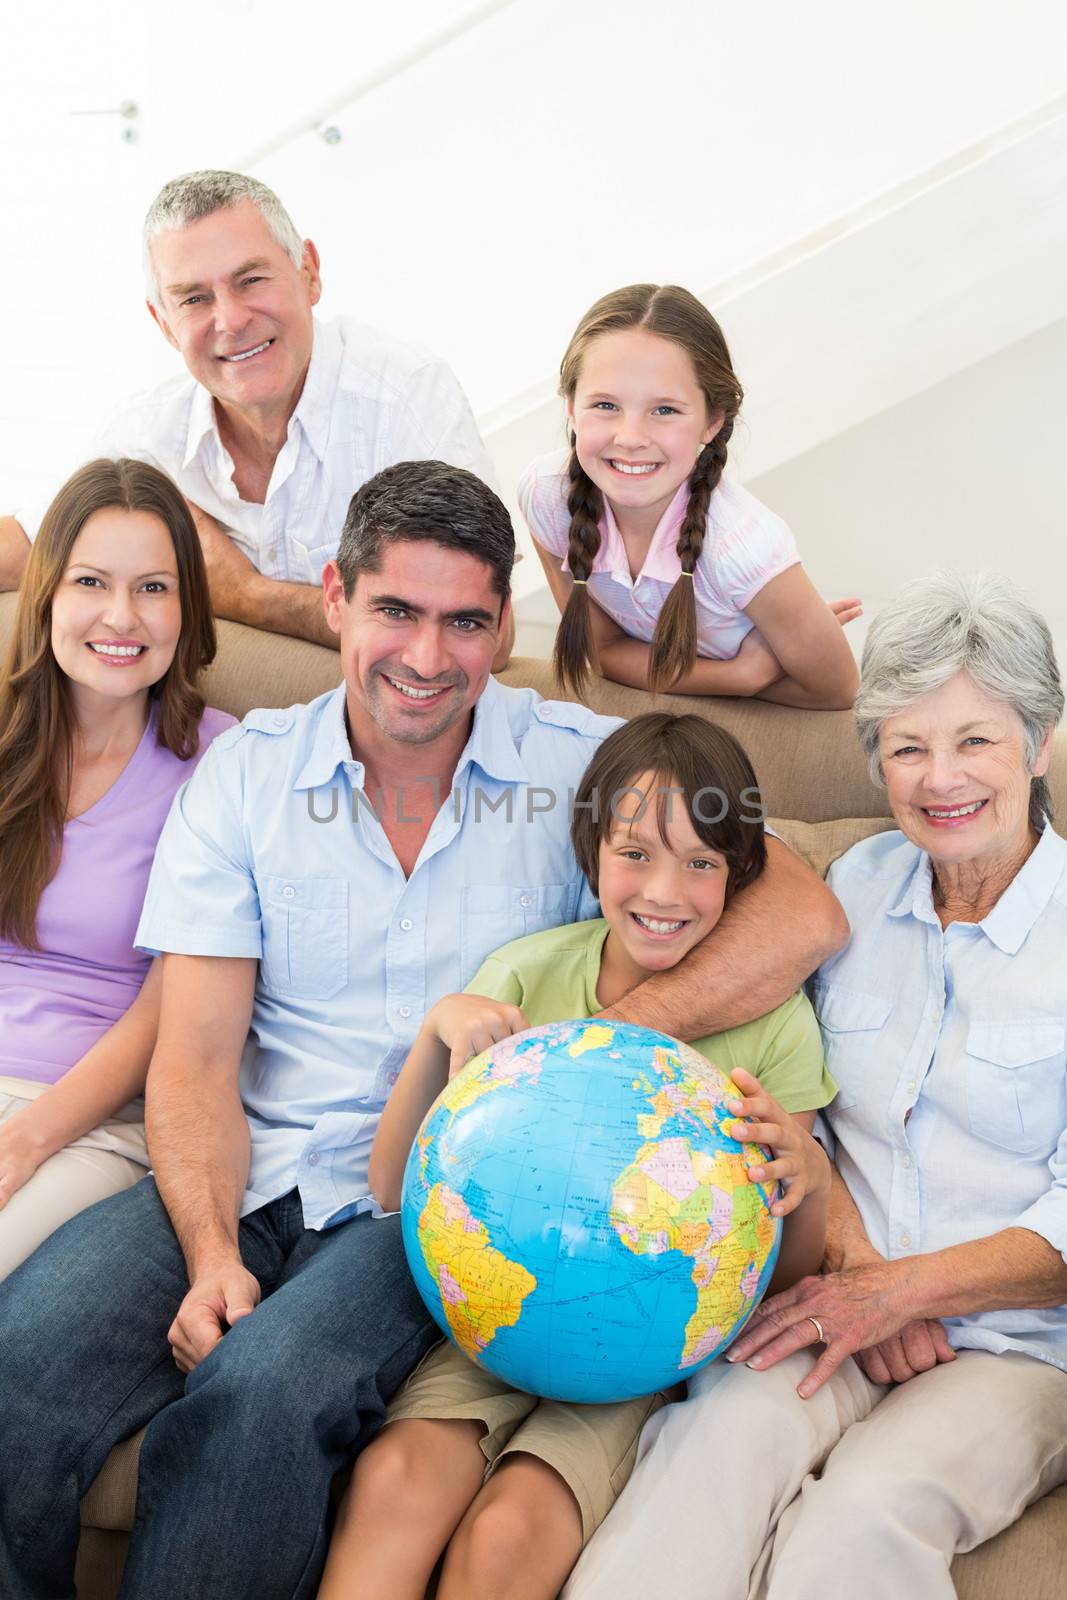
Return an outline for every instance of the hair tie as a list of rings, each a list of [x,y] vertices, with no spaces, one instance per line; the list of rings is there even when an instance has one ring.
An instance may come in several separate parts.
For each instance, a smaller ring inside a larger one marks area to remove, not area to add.
[[[694,575],[692,571],[688,571],[683,569],[680,575],[683,577],[686,577],[692,579]]]
[[[572,579],[574,586],[586,586],[588,581],[589,580],[577,579]]]

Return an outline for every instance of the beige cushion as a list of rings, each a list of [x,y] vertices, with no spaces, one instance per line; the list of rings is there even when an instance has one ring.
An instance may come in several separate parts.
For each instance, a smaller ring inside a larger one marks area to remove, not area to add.
[[[222,620],[218,624],[218,652],[215,661],[203,677],[203,691],[208,703],[241,719],[251,709],[262,706],[274,707],[306,702],[335,687],[342,680],[339,652],[311,643],[265,632]]]
[[[952,1576],[960,1600],[1063,1600],[1067,1589],[1067,1484],[1030,1507],[1017,1522],[973,1551],[956,1557],[952,1565]]]
[[[752,760],[769,813],[816,823],[836,816],[875,817],[889,814],[885,793],[871,783],[855,737],[851,712],[805,712],[750,699],[704,698],[672,695],[652,696],[646,691],[627,688],[593,677],[580,699],[600,713],[628,718],[650,710],[667,710],[677,714],[698,714],[718,723],[740,740]],[[506,684],[534,688],[547,698],[579,699],[559,691],[549,662],[515,657],[498,677]]]
[[[894,818],[839,818],[824,822],[809,823],[771,817],[768,823],[785,843],[824,878],[833,861],[845,853],[856,843],[875,834],[894,829]]]

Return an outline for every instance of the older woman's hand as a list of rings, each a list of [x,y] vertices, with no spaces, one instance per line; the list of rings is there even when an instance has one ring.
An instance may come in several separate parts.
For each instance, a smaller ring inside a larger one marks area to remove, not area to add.
[[[949,1342],[943,1323],[938,1318],[920,1318],[906,1324],[899,1334],[874,1346],[855,1352],[855,1359],[868,1378],[875,1384],[902,1383],[942,1363],[955,1360],[956,1354]]]
[[[797,1350],[823,1342],[826,1348],[798,1389],[802,1399],[812,1396],[850,1355],[886,1345],[915,1321],[906,1299],[908,1260],[871,1262],[823,1276],[803,1278],[789,1289],[770,1298],[759,1307],[748,1326],[726,1355],[730,1362],[745,1361],[755,1369],[770,1367]]]

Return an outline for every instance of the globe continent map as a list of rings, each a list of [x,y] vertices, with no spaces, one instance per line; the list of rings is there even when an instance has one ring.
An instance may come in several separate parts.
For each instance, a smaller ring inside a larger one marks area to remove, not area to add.
[[[515,1387],[554,1399],[604,1403],[650,1392],[682,1380],[725,1348],[755,1308],[773,1272],[781,1226],[769,1211],[773,1193],[748,1179],[746,1166],[765,1157],[760,1147],[738,1143],[725,1101],[738,1093],[727,1077],[696,1052],[663,1034],[629,1024],[587,1019],[546,1024],[512,1037],[471,1061],[446,1087],[421,1126],[406,1169],[402,1207],[405,1244],[415,1280],[436,1321],[465,1353]]]

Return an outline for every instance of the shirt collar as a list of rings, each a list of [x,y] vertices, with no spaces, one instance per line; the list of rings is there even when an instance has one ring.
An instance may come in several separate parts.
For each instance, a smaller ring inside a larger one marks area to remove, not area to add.
[[[476,765],[487,777],[502,782],[530,782],[529,773],[519,753],[511,727],[507,693],[491,675],[475,706],[471,734],[457,764],[456,779],[460,777],[466,767]]]
[[[687,480],[682,483],[662,515],[653,533],[640,576],[654,579],[673,585],[680,576],[681,565],[677,550],[678,539],[688,505],[689,485]]]
[[[362,777],[362,764],[354,758],[348,735],[346,715],[346,687],[343,681],[319,706],[309,754],[293,785],[294,790],[315,789],[331,780],[339,767],[343,765],[352,770],[355,776]]]
[[[1046,822],[1036,847],[987,915],[977,926],[1004,954],[1013,955],[1019,950],[1048,903],[1067,866],[1067,845]],[[907,881],[897,902],[887,913],[892,916],[911,914],[924,921],[938,923],[932,895],[932,871],[929,855],[920,853],[914,870]]]
[[[305,382],[290,424],[298,422],[320,463],[325,460],[342,351],[340,329],[334,322],[323,326],[316,318],[313,323],[313,347]]]
[[[187,468],[195,458],[205,437],[211,434],[217,435],[217,429],[213,398],[207,389],[198,382],[194,382],[194,389],[190,411],[183,464],[183,468]]]
[[[678,536],[688,503],[688,480],[679,487],[656,526],[638,579],[650,577],[673,585],[680,575],[680,563],[677,553]],[[629,585],[633,583],[625,546],[610,504],[605,499],[602,514],[599,520],[600,544],[591,569],[597,573],[607,573],[615,580]],[[563,570],[570,571],[569,554],[561,564]]]
[[[312,352],[303,388],[289,425],[291,430],[294,422],[298,422],[319,461],[324,461],[328,442],[333,399],[342,355],[340,329],[332,323],[324,326],[314,319]],[[196,381],[191,404],[183,464],[186,469],[196,456],[205,438],[210,434],[219,439],[213,397],[204,386]]]
[[[488,778],[503,782],[530,782],[529,773],[520,756],[511,728],[506,694],[491,676],[474,707],[472,730],[458,762],[455,774],[457,781],[467,767],[476,765]],[[308,756],[293,785],[294,790],[314,789],[329,782],[341,765],[345,766],[361,780],[364,766],[353,754],[348,735],[346,715],[346,688],[343,682],[320,706]]]
[[[888,909],[888,915],[897,917],[911,914],[920,920],[937,924],[938,920],[933,906],[932,891],[932,873],[930,857],[924,852],[917,850],[914,866],[905,879],[901,892],[895,904]]]

